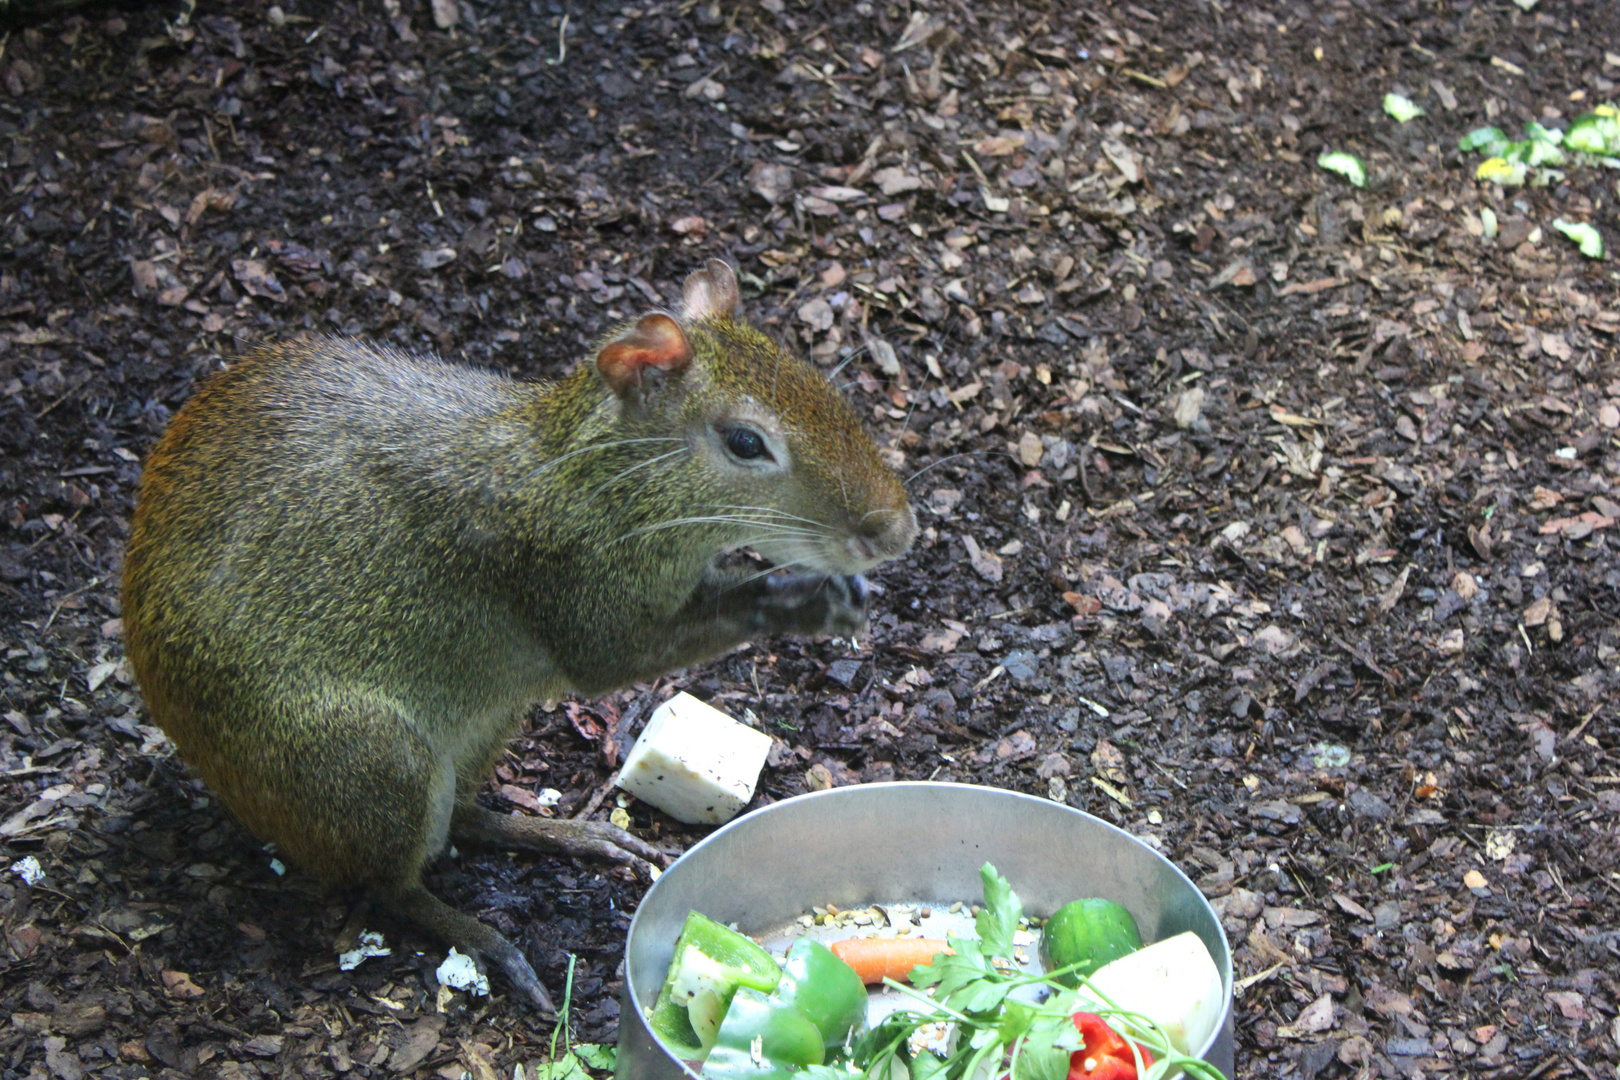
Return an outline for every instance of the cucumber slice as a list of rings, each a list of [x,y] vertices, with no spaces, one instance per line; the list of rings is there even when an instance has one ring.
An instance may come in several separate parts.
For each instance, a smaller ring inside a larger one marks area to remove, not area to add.
[[[1047,921],[1040,943],[1040,954],[1045,970],[1052,971],[1074,964],[1082,965],[1074,971],[1058,977],[1058,981],[1070,987],[1078,986],[1078,976],[1091,974],[1103,965],[1143,947],[1140,933],[1133,916],[1122,906],[1106,899],[1092,898],[1074,901],[1063,906]]]

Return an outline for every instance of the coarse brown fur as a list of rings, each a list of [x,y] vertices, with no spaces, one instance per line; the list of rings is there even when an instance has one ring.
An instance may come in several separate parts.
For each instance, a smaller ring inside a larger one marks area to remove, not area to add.
[[[319,338],[264,347],[204,383],[147,457],[123,577],[128,652],[152,715],[199,774],[245,824],[296,864],[328,881],[362,884],[451,943],[494,959],[538,1003],[546,999],[526,960],[498,934],[425,893],[421,868],[453,838],[482,839],[626,861],[659,857],[636,838],[601,823],[497,817],[473,801],[530,703],[572,690],[592,695],[704,659],[757,635],[854,631],[865,617],[860,571],[904,552],[916,528],[904,491],[849,407],[818,372],[734,317],[735,278],[717,262],[689,279],[680,319],[656,312],[609,335],[591,362],[556,383],[528,383],[356,341]],[[802,573],[767,577],[715,569],[718,555],[749,546]],[[725,438],[739,423],[760,430],[773,460],[733,460]]]

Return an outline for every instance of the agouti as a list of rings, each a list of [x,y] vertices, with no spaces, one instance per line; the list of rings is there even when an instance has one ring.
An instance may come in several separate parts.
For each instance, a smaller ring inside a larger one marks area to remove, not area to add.
[[[825,376],[737,318],[738,282],[722,261],[687,278],[679,316],[656,310],[615,331],[576,372],[553,384],[533,384],[360,342],[320,338],[261,349],[208,380],[178,413],[146,461],[122,580],[127,644],[149,710],[185,759],[247,827],[297,865],[326,880],[365,886],[387,906],[462,951],[492,961],[543,1010],[551,1004],[527,959],[499,933],[432,896],[420,882],[424,864],[453,841],[515,846],[629,863],[661,858],[657,849],[606,823],[497,815],[474,800],[531,703],[573,691],[592,696],[713,656],[755,637],[783,633],[850,635],[864,624],[868,592],[861,573],[908,550],[916,522],[901,483]],[[721,567],[723,557],[742,548],[758,552],[783,572]]]

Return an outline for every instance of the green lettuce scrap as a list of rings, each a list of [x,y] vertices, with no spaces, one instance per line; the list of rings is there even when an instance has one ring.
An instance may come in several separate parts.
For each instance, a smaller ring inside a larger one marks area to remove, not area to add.
[[[1350,183],[1359,188],[1366,186],[1366,170],[1359,159],[1348,153],[1336,151],[1325,151],[1317,158],[1317,164],[1323,169],[1343,175]]]
[[[1426,111],[1404,96],[1390,91],[1383,97],[1383,110],[1399,123],[1405,123],[1417,117],[1426,115]]]
[[[1595,227],[1586,223],[1570,223],[1561,218],[1555,220],[1553,224],[1558,231],[1577,244],[1582,254],[1589,258],[1596,259],[1602,258],[1604,254],[1604,245],[1601,235]]]

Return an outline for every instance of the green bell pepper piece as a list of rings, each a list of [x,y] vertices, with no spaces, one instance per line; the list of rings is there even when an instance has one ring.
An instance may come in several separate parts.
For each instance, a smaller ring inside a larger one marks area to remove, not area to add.
[[[866,1030],[869,996],[859,976],[824,945],[806,938],[799,938],[790,949],[783,967],[783,976],[775,991],[776,998],[796,1008],[821,1030],[826,1048],[843,1047],[852,1037],[857,1037]]]
[[[736,992],[720,1026],[717,1039],[703,1066],[703,1075],[711,1080],[787,1080],[809,1066],[820,1065],[826,1056],[823,1032],[805,1014],[773,995],[768,996],[750,988],[740,988]]]
[[[739,986],[769,993],[777,984],[782,972],[772,957],[755,942],[693,910],[688,916],[676,944],[668,974],[648,1018],[649,1028],[682,1060],[698,1060],[713,1046],[727,1008]]]

